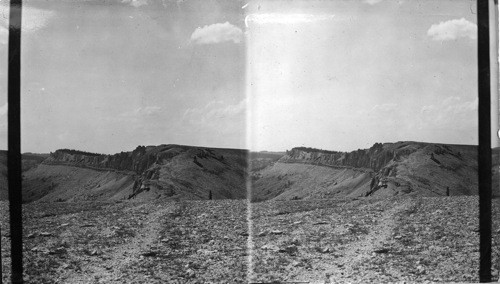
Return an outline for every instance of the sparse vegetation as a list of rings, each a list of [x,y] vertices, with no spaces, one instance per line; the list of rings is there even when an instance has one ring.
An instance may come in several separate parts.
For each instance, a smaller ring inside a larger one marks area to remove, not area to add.
[[[82,151],[71,149],[57,149],[54,154],[63,153],[65,153],[73,155],[77,155],[94,156],[103,156],[104,154],[95,153]]]
[[[291,150],[294,150],[308,152],[312,153],[317,152],[325,153],[330,154],[337,154],[342,152],[326,150],[314,148],[308,147],[295,147]]]
[[[247,165],[246,156],[235,150],[224,152],[175,146],[141,146],[132,152],[117,153],[127,163],[147,158],[148,169],[123,185],[144,188],[137,196],[149,194],[156,198],[130,201],[99,201],[111,184],[120,182],[123,173],[57,165],[41,165],[24,173],[26,179],[36,178],[41,188],[27,191],[33,199],[39,198],[42,191],[55,192],[64,186],[74,192],[64,195],[53,194],[51,203],[37,202],[24,205],[26,278],[31,283],[242,283],[249,281],[374,282],[477,281],[478,250],[477,233],[477,196],[421,197],[422,188],[429,188],[431,193],[443,193],[448,185],[453,193],[464,192],[473,184],[455,186],[453,178],[446,179],[429,157],[434,157],[451,169],[468,161],[471,152],[461,147],[461,154],[452,155],[455,145],[444,149],[438,155],[431,146],[420,152],[406,149],[409,143],[376,145],[372,149],[399,148],[397,159],[385,161],[386,155],[374,163],[389,163],[376,173],[355,168],[318,166],[317,157],[313,157],[315,164],[277,162],[279,155],[255,158],[266,160],[267,166],[251,173],[254,181],[264,183],[262,196],[277,194],[283,197],[251,204],[251,216],[247,216],[248,203],[244,200],[195,201],[190,199],[220,198],[245,180],[241,169]],[[8,253],[8,246],[3,245],[8,238],[7,202],[0,205],[3,260]],[[494,238],[494,279],[498,278],[500,249],[497,240],[500,235],[499,222],[495,219],[493,226]],[[210,177],[213,184],[227,179],[232,167],[237,168],[228,187],[210,187],[190,192],[185,189],[199,189]],[[376,196],[383,190],[394,191],[399,187],[418,196],[398,196],[381,199]],[[97,192],[85,197],[92,201],[66,202],[80,192]],[[176,168],[162,168],[163,162],[175,158],[182,171],[176,172]],[[359,198],[362,186],[378,188],[368,198]],[[419,168],[407,163],[409,154],[414,161],[427,161]],[[365,159],[360,150],[347,158]],[[7,262],[3,262],[4,280],[8,278]],[[159,189],[169,193],[160,198],[154,195]],[[494,203],[494,217],[500,214],[499,204]],[[433,170],[426,176],[421,174],[420,169]],[[182,173],[202,174],[198,176],[183,176]],[[205,169],[200,169],[193,161],[201,163]],[[246,217],[251,217],[251,229]],[[352,196],[346,197],[346,192],[352,192]],[[80,184],[85,190],[78,190]]]

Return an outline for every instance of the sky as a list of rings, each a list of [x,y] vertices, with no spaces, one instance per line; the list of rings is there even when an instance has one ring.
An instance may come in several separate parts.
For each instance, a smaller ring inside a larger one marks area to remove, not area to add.
[[[475,1],[443,0],[288,1],[146,0],[26,0],[23,13],[22,55],[22,152],[50,152],[62,147],[109,154],[133,149],[139,145],[178,144],[277,151],[303,146],[346,151],[369,147],[376,142],[393,142],[405,140],[462,144],[477,144],[477,52]],[[6,68],[0,68],[0,149],[6,148]],[[0,66],[6,66],[7,46],[6,1],[0,1]]]
[[[293,5],[287,6],[288,1],[262,1],[247,18],[250,34],[247,40],[249,68],[252,75],[249,90],[252,110],[250,143],[254,149],[280,150],[298,146],[347,151],[371,147],[375,142],[418,141],[464,144],[477,144],[477,31],[474,1],[392,1],[369,0],[365,1],[292,1]]]
[[[113,153],[133,150],[139,145],[180,144],[238,148],[245,148],[245,46],[243,40],[244,16],[239,1],[149,1],[144,0],[116,1],[49,1],[28,0],[23,8],[22,59],[22,121],[22,152],[50,152],[62,147],[102,153]],[[6,43],[0,46],[2,54],[6,54]],[[6,84],[2,84],[0,92],[6,95]],[[5,105],[6,99],[1,97],[0,106]]]

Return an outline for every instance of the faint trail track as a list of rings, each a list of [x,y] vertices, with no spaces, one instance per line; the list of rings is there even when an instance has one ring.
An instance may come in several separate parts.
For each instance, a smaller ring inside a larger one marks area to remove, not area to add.
[[[130,283],[132,275],[123,272],[128,271],[134,263],[140,261],[142,257],[141,254],[149,251],[152,245],[159,242],[159,233],[162,228],[162,218],[179,210],[179,206],[176,202],[163,205],[156,205],[156,208],[150,208],[155,205],[146,204],[126,210],[124,213],[129,214],[136,215],[147,210],[148,214],[145,226],[137,230],[135,236],[124,244],[114,247],[112,251],[104,254],[100,257],[95,258],[87,264],[82,266],[82,274],[74,274],[63,280],[63,283],[123,283],[125,280]],[[141,275],[136,272],[133,275],[135,279],[148,282],[146,275]]]
[[[348,280],[358,279],[362,276],[369,281],[369,279],[377,279],[377,274],[373,270],[369,271],[361,271],[356,267],[375,256],[374,251],[383,248],[389,248],[388,244],[392,241],[393,231],[396,225],[397,215],[411,208],[414,202],[413,200],[407,199],[403,203],[383,212],[379,220],[374,226],[370,228],[368,235],[348,244],[344,247],[336,251],[338,257],[326,257],[330,260],[323,259],[320,263],[314,263],[313,267],[320,268],[310,274],[306,272],[300,277],[300,280],[311,281],[310,283],[330,283],[343,282]],[[397,274],[397,271],[392,271],[393,274]]]
[[[366,260],[373,257],[375,250],[387,248],[387,244],[392,238],[393,231],[396,225],[396,216],[409,209],[412,205],[412,200],[405,200],[403,203],[384,212],[379,221],[378,224],[373,227],[368,235],[360,240],[347,245],[343,251],[342,249],[342,256],[339,260],[343,265],[343,269],[339,270],[338,268],[331,271],[332,279],[336,279],[335,274],[339,277],[350,277],[352,274],[360,272],[355,267]]]

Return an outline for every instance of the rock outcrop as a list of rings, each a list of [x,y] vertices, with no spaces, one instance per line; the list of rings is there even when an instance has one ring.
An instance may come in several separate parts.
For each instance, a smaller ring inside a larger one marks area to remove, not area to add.
[[[45,188],[46,199],[54,200],[58,189],[61,189],[60,195],[69,196],[63,192],[73,191],[77,194],[88,193],[84,199],[115,199],[156,198],[160,196],[193,199],[208,199],[211,190],[214,199],[229,198],[246,198],[246,184],[248,152],[244,150],[196,147],[177,145],[161,145],[159,146],[139,146],[132,151],[119,153],[112,155],[99,154],[66,149],[57,150],[44,160],[40,167],[27,172],[25,176],[28,191],[33,191],[41,187]],[[74,171],[69,171],[65,168],[77,168],[82,170]],[[74,190],[69,187],[77,187],[81,190]],[[78,183],[72,183],[76,179],[81,181]],[[41,199],[37,194],[33,194],[36,198]]]
[[[332,168],[332,183],[328,183],[323,177],[316,177],[311,168],[306,169],[309,174],[306,178],[311,178],[310,187],[315,189],[314,192],[319,192],[320,187],[325,195],[330,197],[332,192],[338,195],[347,194],[351,196],[388,196],[400,194],[441,195],[446,194],[446,189],[450,188],[452,195],[464,195],[477,194],[477,147],[466,145],[451,145],[416,142],[399,142],[395,143],[376,143],[368,149],[360,149],[350,152],[329,151],[311,148],[299,147],[290,150],[271,168],[252,174],[258,181],[254,183],[257,189],[266,187],[265,183],[276,183],[271,181],[274,175],[278,175],[282,178],[284,171],[278,169],[280,164],[305,164]],[[278,196],[286,193],[290,196],[289,192],[297,191],[288,180]],[[347,169],[355,171],[351,174],[340,175],[341,171]],[[370,183],[358,183],[359,179],[365,181],[369,175]],[[298,191],[294,196],[306,196]],[[294,171],[288,166],[286,171]],[[313,183],[321,181],[321,186]],[[356,187],[354,191],[345,189]],[[365,173],[361,178],[361,172]],[[295,171],[300,172],[300,168]]]

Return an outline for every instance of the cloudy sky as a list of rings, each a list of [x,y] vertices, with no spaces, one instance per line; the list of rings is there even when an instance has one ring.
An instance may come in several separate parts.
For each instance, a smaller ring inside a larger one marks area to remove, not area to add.
[[[23,12],[22,63],[22,151],[47,152],[63,147],[105,153],[133,150],[138,145],[153,145],[173,143],[241,148],[245,147],[245,59],[243,3],[236,1],[179,1],[120,0],[106,1],[50,1],[27,0]],[[6,40],[2,39],[0,49],[2,55],[6,54]],[[6,85],[2,83],[0,93],[6,93]],[[1,97],[0,106],[5,105],[6,99]],[[6,79],[2,68],[1,79]],[[0,33],[3,39],[2,27]]]
[[[392,142],[404,140],[467,144],[477,144],[477,51],[475,1],[412,1],[368,0],[363,1],[292,1],[293,5],[284,5],[291,1],[264,1],[252,9],[246,21],[250,32],[247,44],[252,78],[250,104],[255,111],[251,113],[252,129],[251,142],[254,149],[283,150],[297,145],[337,150],[352,150],[369,147],[376,142]]]
[[[374,143],[404,140],[468,144],[477,144],[477,78],[475,1],[443,0],[290,1],[180,0],[132,0],[44,1],[28,0],[24,10],[22,48],[22,152],[50,152],[62,147],[105,153],[133,150],[136,146],[174,143],[217,147],[248,148],[256,150],[285,150],[295,146],[305,146],[336,150],[350,150],[369,147]],[[0,118],[0,148],[6,149],[6,68],[0,68]],[[0,22],[0,66],[6,65],[7,35],[4,18]],[[6,14],[6,1],[0,1],[1,13]]]

